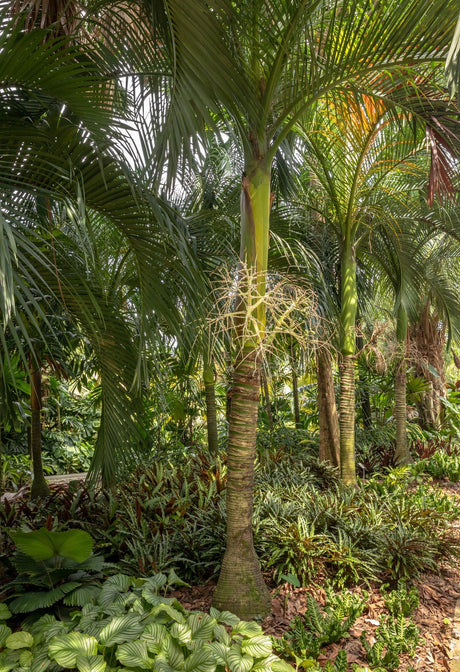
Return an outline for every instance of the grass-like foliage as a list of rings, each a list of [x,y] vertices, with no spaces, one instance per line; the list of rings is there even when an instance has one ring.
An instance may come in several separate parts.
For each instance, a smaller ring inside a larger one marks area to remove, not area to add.
[[[351,490],[342,486],[334,469],[316,459],[302,444],[296,452],[278,450],[272,457],[266,449],[256,465],[254,515],[253,520],[256,548],[263,567],[272,570],[275,579],[294,574],[302,585],[320,576],[329,577],[340,587],[378,578],[385,582],[412,578],[422,571],[436,570],[440,561],[457,559],[460,551],[458,542],[451,530],[451,522],[460,516],[460,506],[437,488],[428,489],[416,467],[399,468],[361,483],[359,488]],[[34,530],[45,525],[52,530],[84,529],[94,538],[96,551],[128,573],[144,575],[176,568],[179,575],[189,582],[201,582],[217,575],[225,546],[225,505],[226,465],[224,459],[191,453],[184,459],[158,459],[154,465],[144,467],[118,490],[94,494],[87,488],[73,485],[66,491],[55,492],[47,499],[34,503],[25,500],[12,506],[7,502],[0,504],[0,524],[3,530],[17,529],[24,525]],[[6,571],[13,572],[11,565],[12,541],[0,536],[0,548]]]

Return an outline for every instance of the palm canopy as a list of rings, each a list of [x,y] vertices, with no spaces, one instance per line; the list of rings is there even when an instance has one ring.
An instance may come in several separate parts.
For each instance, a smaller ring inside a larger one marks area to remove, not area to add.
[[[93,51],[51,37],[48,31],[23,32],[19,23],[2,16],[2,47],[0,54],[0,190],[2,206],[0,217],[0,282],[1,349],[7,353],[7,338],[14,338],[18,352],[33,348],[31,327],[45,339],[47,330],[40,327],[40,319],[49,324],[47,306],[57,300],[81,325],[93,345],[103,381],[103,413],[94,468],[102,470],[105,482],[113,480],[119,460],[111,448],[132,446],[139,398],[138,361],[143,342],[149,337],[148,326],[161,320],[170,331],[178,330],[180,312],[170,300],[171,278],[165,276],[172,263],[182,297],[194,295],[201,282],[187,237],[188,233],[180,216],[147,191],[116,154],[121,127],[129,123],[126,91],[107,83],[112,57],[96,59]],[[126,291],[140,286],[138,310],[144,321],[129,325],[123,305],[130,301]],[[103,262],[100,251],[101,229],[107,237],[118,238],[117,246]],[[2,360],[0,375],[6,379],[11,363]]]

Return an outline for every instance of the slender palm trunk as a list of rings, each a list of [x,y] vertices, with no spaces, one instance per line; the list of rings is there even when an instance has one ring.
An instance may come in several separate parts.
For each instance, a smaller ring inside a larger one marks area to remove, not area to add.
[[[293,349],[293,344],[291,339],[289,356],[291,371],[292,382],[293,396],[293,401],[294,419],[296,428],[301,429],[300,414],[299,394],[298,387],[298,378],[297,371]]]
[[[242,275],[241,299],[252,318],[246,325],[237,325],[236,341],[238,350],[234,368],[229,433],[227,485],[227,546],[217,587],[212,602],[218,609],[231,611],[245,619],[266,615],[270,610],[270,595],[263,578],[254,548],[252,528],[254,467],[256,447],[256,432],[260,378],[260,361],[257,350],[258,340],[265,328],[265,304],[257,299],[265,295],[265,275],[268,257],[269,219],[271,198],[270,189],[270,169],[260,161],[255,161],[243,178],[241,200],[241,257],[248,267],[248,276]],[[255,295],[247,289],[251,282],[255,287]]]
[[[339,418],[336,405],[332,366],[332,359],[330,351],[326,348],[318,348],[316,352],[317,364],[318,398],[319,420],[319,460],[329,462],[332,466],[340,467],[340,437]]]
[[[412,458],[409,450],[407,438],[407,415],[406,392],[407,381],[406,368],[407,332],[407,313],[403,306],[398,308],[397,323],[398,359],[396,364],[395,385],[395,405],[394,412],[396,424],[396,438],[395,459],[397,464],[408,464],[412,462]]]
[[[372,427],[372,412],[368,390],[366,384],[365,376],[363,374],[363,365],[358,360],[358,369],[359,395],[364,429],[369,431]],[[356,345],[359,352],[363,347],[363,338],[361,334],[356,336]]]
[[[264,394],[265,408],[266,410],[268,423],[270,431],[272,431],[274,427],[273,416],[271,408],[271,404],[270,395],[268,384],[266,371],[262,367],[261,372],[262,383]]]
[[[355,356],[356,348],[355,331],[357,304],[356,265],[351,240],[344,239],[343,244],[341,263],[341,359],[339,368],[340,372],[340,454],[341,476],[344,485],[356,485],[355,450]]]
[[[42,439],[41,420],[42,398],[42,389],[41,372],[39,364],[33,363],[32,365],[33,369],[31,373],[31,409],[30,440],[33,470],[33,478],[31,490],[31,498],[33,499],[49,495],[49,488],[44,476],[42,461]]]
[[[215,385],[215,372],[208,356],[205,353],[203,367],[203,378],[205,389],[206,412],[207,428],[208,450],[211,455],[217,455],[218,451],[217,411],[216,410]]]

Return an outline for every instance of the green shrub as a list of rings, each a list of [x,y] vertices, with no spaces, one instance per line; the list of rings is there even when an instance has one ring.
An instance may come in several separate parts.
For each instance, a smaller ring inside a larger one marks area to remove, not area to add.
[[[17,550],[13,557],[13,564],[19,575],[3,588],[9,593],[8,607],[14,614],[30,612],[46,608],[61,602],[68,606],[81,606],[98,593],[103,570],[106,566],[101,556],[92,555],[93,541],[90,535],[81,530],[71,530],[60,532],[52,532],[44,528],[39,530],[26,532],[18,531],[12,534]]]

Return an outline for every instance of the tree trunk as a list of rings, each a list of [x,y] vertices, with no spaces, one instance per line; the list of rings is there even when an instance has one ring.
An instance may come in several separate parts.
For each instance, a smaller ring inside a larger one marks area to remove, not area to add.
[[[298,378],[295,359],[294,357],[293,346],[292,338],[291,338],[289,358],[290,360],[292,382],[293,396],[293,403],[294,417],[296,429],[301,429],[300,414],[299,394],[298,389]]]
[[[266,410],[268,423],[270,431],[272,431],[274,427],[273,417],[271,407],[270,393],[269,392],[267,377],[266,373],[263,366],[261,370],[261,375],[262,383],[264,394],[265,408]]]
[[[361,408],[364,429],[369,431],[372,427],[372,412],[368,390],[366,386],[365,378],[362,372],[362,364],[359,360],[358,363],[359,396]],[[363,338],[361,334],[357,334],[356,339],[356,345],[359,352],[363,349]]]
[[[356,485],[355,448],[355,375],[356,329],[357,296],[356,277],[356,265],[351,241],[347,238],[342,241],[341,272],[341,358],[339,370],[341,375],[340,386],[340,454],[341,476],[344,485]]]
[[[413,461],[409,450],[407,438],[407,410],[406,393],[407,381],[406,362],[407,340],[407,312],[401,304],[398,310],[397,323],[398,359],[396,366],[395,383],[395,404],[394,413],[396,425],[396,436],[395,459],[397,465],[409,464]]]
[[[317,364],[318,396],[319,422],[319,460],[327,462],[336,467],[340,467],[340,437],[339,418],[336,405],[332,366],[332,359],[330,351],[326,348],[318,348],[316,352]]]
[[[204,356],[203,377],[205,389],[206,412],[207,428],[208,450],[211,455],[217,455],[218,451],[218,442],[217,419],[215,392],[215,372],[208,357]]]
[[[233,393],[230,422],[227,481],[227,546],[218,583],[213,599],[213,605],[220,610],[231,610],[244,619],[250,619],[258,615],[265,615],[270,601],[270,596],[264,582],[253,544],[252,524],[254,464],[256,449],[256,431],[259,394],[259,366],[256,361],[254,352],[250,352],[236,363],[233,379]]]
[[[411,354],[415,368],[416,375],[424,377],[430,384],[430,390],[424,394],[423,399],[417,403],[421,427],[428,430],[435,430],[439,428],[442,406],[440,399],[445,396],[445,379],[443,353],[445,342],[445,327],[435,312],[431,313],[431,304],[428,299],[418,323],[413,326],[410,335],[412,345]]]
[[[50,491],[44,476],[42,461],[42,437],[41,420],[42,398],[41,369],[39,365],[32,363],[33,369],[31,375],[31,408],[30,441],[32,459],[33,477],[31,491],[31,499],[49,496]]]
[[[245,324],[237,323],[236,334],[237,355],[234,367],[229,432],[227,487],[227,546],[217,587],[213,599],[213,604],[219,609],[233,612],[243,619],[251,619],[257,616],[265,616],[271,611],[270,594],[265,584],[254,548],[252,527],[254,467],[260,378],[260,365],[257,354],[259,344],[264,335],[266,314],[264,300],[268,259],[269,219],[271,202],[269,166],[263,166],[263,158],[252,162],[243,176],[241,198],[241,258],[248,270],[246,278],[242,272],[240,279],[240,300],[248,319]]]

